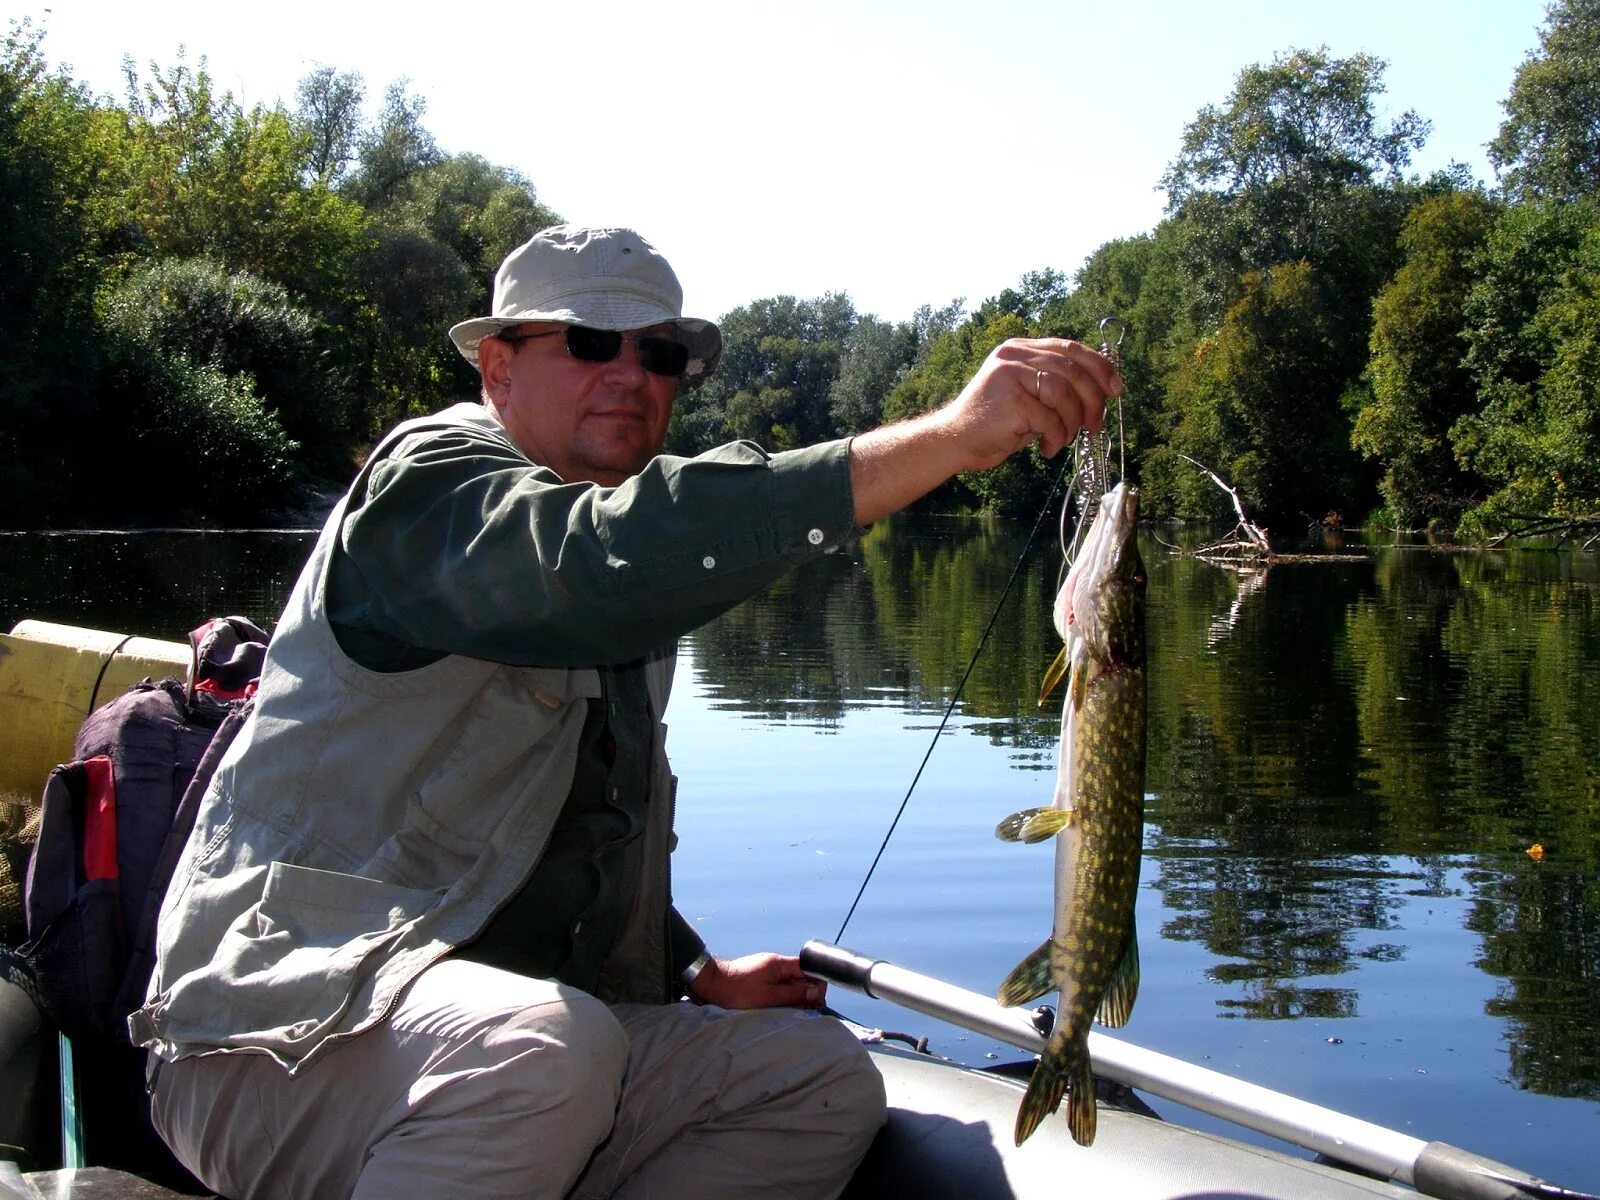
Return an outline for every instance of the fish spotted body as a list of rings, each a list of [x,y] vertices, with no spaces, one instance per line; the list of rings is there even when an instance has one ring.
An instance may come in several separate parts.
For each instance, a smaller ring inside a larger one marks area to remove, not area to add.
[[[1001,1005],[1024,1004],[1052,990],[1059,991],[1059,1014],[1018,1112],[1015,1135],[1019,1146],[1066,1095],[1069,1131],[1081,1146],[1094,1142],[1097,1109],[1087,1040],[1091,1021],[1118,1027],[1127,1021],[1138,989],[1139,971],[1134,915],[1142,846],[1146,703],[1144,612],[1145,575],[1136,545],[1138,491],[1123,482],[1105,497],[1057,599],[1053,617],[1065,642],[1066,682],[1055,798],[1051,807],[1016,813],[1000,824],[998,835],[1009,840],[1036,841],[1057,835],[1054,922],[1051,938],[1013,970],[998,991]]]

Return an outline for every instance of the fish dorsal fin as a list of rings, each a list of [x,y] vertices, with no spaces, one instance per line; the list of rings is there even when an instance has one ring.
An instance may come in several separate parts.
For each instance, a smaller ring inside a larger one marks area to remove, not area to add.
[[[1013,969],[1000,986],[997,993],[997,1001],[1001,1006],[1010,1007],[1029,1002],[1053,989],[1050,967],[1051,941],[1047,940]]]
[[[1104,992],[1096,1016],[1097,1022],[1108,1027],[1122,1027],[1127,1023],[1138,992],[1140,977],[1140,968],[1136,929],[1130,928],[1125,951]]]

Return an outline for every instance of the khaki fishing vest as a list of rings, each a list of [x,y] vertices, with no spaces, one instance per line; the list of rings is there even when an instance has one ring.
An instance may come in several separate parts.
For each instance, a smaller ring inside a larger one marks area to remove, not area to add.
[[[588,701],[601,693],[595,670],[523,668],[451,655],[417,670],[390,674],[368,671],[341,652],[324,610],[329,561],[350,496],[364,494],[370,462],[328,520],[271,640],[254,713],[219,765],[160,911],[156,964],[144,1006],[129,1018],[131,1039],[167,1060],[216,1051],[245,1050],[269,1053],[292,1072],[335,1039],[354,1035],[384,1019],[407,983],[452,948],[471,940],[532,873],[570,789]],[[647,677],[656,726],[647,818],[633,905],[596,988],[602,999],[662,1002],[670,999],[666,938],[673,782],[665,754],[663,714],[675,661],[669,653],[648,664]],[[374,461],[403,439],[480,417],[462,409],[400,425],[374,454]]]

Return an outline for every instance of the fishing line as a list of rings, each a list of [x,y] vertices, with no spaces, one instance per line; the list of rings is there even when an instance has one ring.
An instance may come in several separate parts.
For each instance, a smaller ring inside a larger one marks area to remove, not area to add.
[[[855,911],[904,812],[937,743],[944,730],[1002,609],[1012,587],[1020,573],[1033,542],[1051,509],[1065,476],[1076,460],[1063,454],[1062,466],[1007,580],[986,626],[962,676],[948,702],[937,728],[878,850],[834,939],[835,944],[841,943],[846,928]]]
[[[1065,534],[1065,508],[1062,513],[1061,539],[1067,562],[1071,561],[1088,520],[1092,519],[1091,505],[1097,506],[1106,483],[1109,431],[1103,430],[1094,438],[1080,432],[1071,460],[1064,457],[1062,465],[963,674],[949,700],[928,747],[833,941],[838,945],[878,865],[971,674],[1043,522],[1048,515],[1070,467],[1080,488],[1078,524],[1069,547]],[[1099,330],[1102,336],[1101,352],[1120,373],[1122,364],[1121,345],[1126,333],[1126,322],[1113,313],[1100,320]],[[1117,396],[1118,444],[1124,478],[1126,469],[1121,396]]]

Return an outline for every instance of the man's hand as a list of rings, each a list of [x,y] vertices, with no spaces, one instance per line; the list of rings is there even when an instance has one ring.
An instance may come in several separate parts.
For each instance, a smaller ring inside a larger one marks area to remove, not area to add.
[[[1105,357],[1077,341],[1050,339],[1010,339],[993,350],[960,394],[938,410],[858,436],[852,443],[852,483],[857,523],[866,525],[911,503],[960,471],[991,468],[1035,440],[1046,457],[1053,456],[1073,440],[1080,428],[1100,429],[1107,399],[1122,392],[1121,378]]]
[[[751,1009],[784,1006],[820,1008],[826,1000],[826,982],[803,974],[798,958],[770,953],[757,953],[730,960],[710,958],[688,989],[691,998],[698,1002],[730,1009]]]

